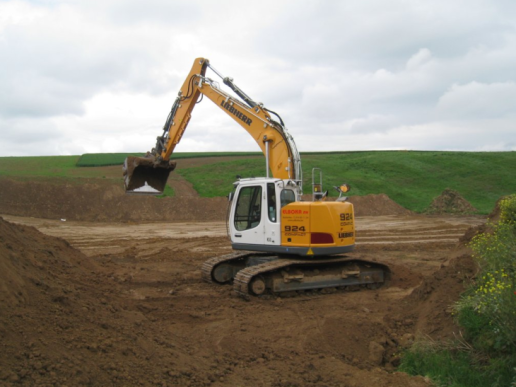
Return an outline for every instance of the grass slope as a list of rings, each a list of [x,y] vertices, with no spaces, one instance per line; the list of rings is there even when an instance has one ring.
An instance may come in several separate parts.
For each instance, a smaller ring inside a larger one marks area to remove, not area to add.
[[[516,152],[433,152],[411,151],[366,151],[356,152],[302,153],[304,184],[305,194],[310,192],[312,167],[322,168],[324,188],[329,190],[332,196],[336,195],[331,186],[346,182],[352,186],[351,195],[363,195],[384,193],[403,206],[414,211],[421,212],[427,208],[433,199],[447,187],[457,191],[484,215],[490,211],[499,197],[516,192],[516,180],[512,175],[512,171],[516,170]],[[59,177],[68,179],[87,178],[106,178],[106,170],[102,168],[78,168],[77,163],[82,159],[82,165],[95,164],[106,165],[121,164],[127,154],[112,154],[104,156],[95,155],[73,156],[26,157],[0,157],[0,176],[9,176],[25,178],[38,177]],[[212,153],[187,153],[174,155],[174,159],[198,157],[214,157],[213,164],[179,169],[175,173],[179,173],[191,183],[201,196],[207,197],[224,196],[230,191],[237,174],[243,177],[264,176],[264,160],[260,158],[217,162],[215,156],[233,156],[252,155],[239,152]]]
[[[516,192],[516,180],[512,176],[516,166],[516,152],[489,153],[485,152],[429,152],[409,151],[407,152],[359,152],[325,157],[320,155],[304,157],[304,168],[316,165],[323,169],[326,181],[338,183],[340,178],[346,180],[353,188],[352,195],[362,195],[376,193],[385,193],[392,199],[405,207],[418,212],[424,211],[435,197],[439,195],[446,187],[457,191],[476,208],[482,213],[490,213],[498,197]]]
[[[322,154],[302,154],[305,193],[310,193],[311,187],[312,167],[322,168],[324,188],[329,190],[331,195],[337,195],[331,187],[346,182],[352,186],[351,195],[362,195],[384,193],[403,206],[414,211],[422,212],[429,206],[432,200],[446,188],[455,189],[483,214],[490,212],[498,197],[516,192],[516,181],[511,174],[516,168],[516,152],[431,152],[409,151],[400,152],[386,151],[373,151],[369,152],[351,152]],[[192,183],[201,196],[220,196],[228,193],[237,173],[243,177],[264,176],[264,160],[255,159],[242,162],[223,162],[200,167],[195,167],[183,169],[177,172]]]
[[[76,164],[80,156],[35,156],[33,157],[0,157],[0,176],[34,177],[69,177],[71,171],[76,169]]]

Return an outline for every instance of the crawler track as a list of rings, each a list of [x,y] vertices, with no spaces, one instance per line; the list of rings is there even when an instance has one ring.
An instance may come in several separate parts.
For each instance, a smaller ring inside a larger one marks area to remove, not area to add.
[[[291,292],[322,289],[332,287],[339,288],[353,286],[382,286],[390,276],[390,272],[387,266],[373,262],[351,259],[345,256],[338,256],[324,259],[310,260],[282,258],[265,254],[259,254],[248,252],[242,253],[235,253],[213,258],[205,262],[201,268],[203,279],[209,282],[221,284],[233,282],[233,286],[235,293],[244,298],[271,293]]]
[[[202,277],[205,281],[210,282],[222,284],[231,281],[232,277],[227,280],[218,280],[214,278],[214,272],[216,267],[222,264],[231,262],[235,263],[241,260],[243,260],[247,257],[253,255],[252,253],[248,252],[243,252],[239,253],[234,253],[216,257],[210,259],[204,262],[201,267]]]

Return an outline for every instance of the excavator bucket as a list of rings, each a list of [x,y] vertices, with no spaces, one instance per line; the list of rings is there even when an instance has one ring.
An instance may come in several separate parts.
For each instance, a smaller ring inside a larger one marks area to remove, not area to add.
[[[140,157],[130,156],[126,158],[123,167],[123,171],[125,188],[127,193],[154,195],[160,194],[164,191],[169,174],[175,169],[176,165],[175,161],[167,161],[157,162],[153,156]]]

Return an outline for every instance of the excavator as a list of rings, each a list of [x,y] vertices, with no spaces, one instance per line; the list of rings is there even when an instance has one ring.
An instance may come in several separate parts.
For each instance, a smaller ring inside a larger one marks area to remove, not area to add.
[[[390,276],[389,267],[379,263],[350,258],[345,255],[355,248],[355,227],[353,206],[344,195],[350,189],[346,183],[335,187],[340,196],[334,201],[327,201],[327,192],[322,192],[322,172],[316,167],[312,172],[312,201],[303,201],[301,159],[293,138],[278,114],[253,100],[234,83],[232,78],[222,76],[206,58],[196,58],[175,100],[154,148],[144,157],[129,156],[123,164],[125,191],[131,194],[161,194],[165,188],[169,174],[177,167],[171,156],[189,124],[194,107],[205,96],[234,120],[253,137],[265,156],[265,177],[240,178],[235,182],[233,191],[229,194],[228,231],[234,253],[208,259],[201,267],[203,279],[211,283],[224,284],[232,283],[235,292],[245,298],[267,294],[296,293],[332,288],[361,287],[376,288],[384,284]],[[205,75],[209,67],[236,96],[221,89],[220,84]]]

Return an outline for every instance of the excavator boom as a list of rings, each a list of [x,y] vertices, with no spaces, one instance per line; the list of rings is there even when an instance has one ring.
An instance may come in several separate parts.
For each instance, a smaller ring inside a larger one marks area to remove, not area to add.
[[[283,179],[291,179],[297,182],[301,186],[301,172],[300,157],[292,137],[287,131],[280,118],[280,123],[274,121],[266,108],[261,104],[255,102],[233,83],[232,79],[223,76],[209,64],[209,60],[202,58],[197,58],[182,86],[168,116],[163,129],[163,134],[157,138],[156,146],[144,157],[128,157],[124,164],[125,187],[128,193],[135,193],[154,194],[161,193],[165,187],[169,174],[175,167],[175,163],[170,161],[170,157],[183,135],[190,121],[192,112],[201,95],[205,96],[246,130],[254,139],[260,147],[266,158],[267,166],[267,175],[271,171],[273,177]],[[208,66],[243,100],[234,97],[220,89],[217,83],[205,76]]]

